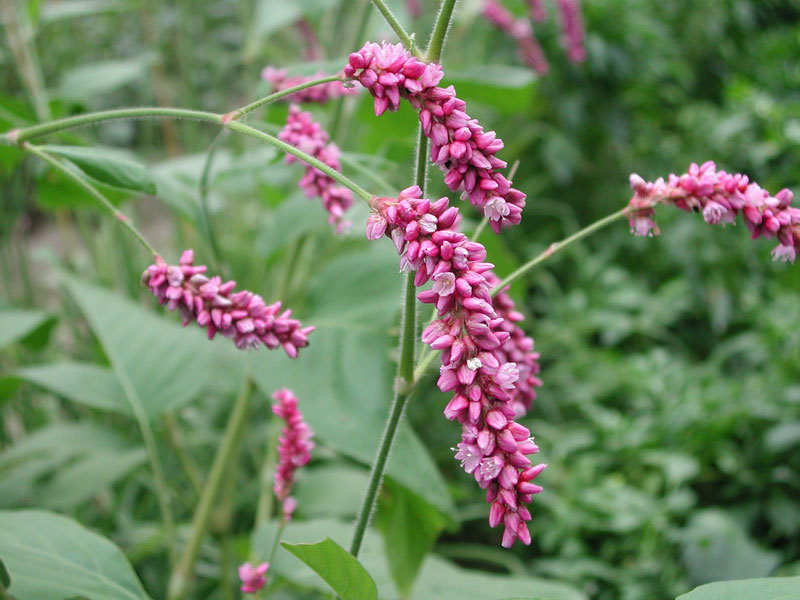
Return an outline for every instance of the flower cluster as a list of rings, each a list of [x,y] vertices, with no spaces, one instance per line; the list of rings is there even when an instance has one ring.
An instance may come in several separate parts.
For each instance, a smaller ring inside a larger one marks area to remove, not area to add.
[[[500,347],[495,351],[501,363],[506,362],[516,364],[519,372],[519,378],[515,386],[512,402],[517,419],[522,416],[532,407],[533,402],[536,398],[536,388],[541,386],[542,382],[538,375],[540,371],[539,358],[539,353],[534,351],[534,340],[526,334],[518,324],[524,317],[516,308],[508,292],[510,286],[506,286],[498,291],[493,297],[492,301],[493,307],[498,317],[504,319],[497,329],[509,333],[509,338],[502,342]],[[495,287],[501,282],[493,272],[490,271],[484,274],[489,285]]]
[[[313,156],[336,171],[341,171],[339,147],[334,143],[329,141],[329,136],[313,118],[310,113],[302,111],[296,104],[291,104],[286,124],[279,134],[281,140]],[[342,218],[345,212],[353,203],[353,198],[350,190],[338,184],[330,177],[311,165],[305,164],[306,171],[298,184],[309,198],[319,196],[322,200],[323,205],[329,214],[328,222],[340,233],[351,224]],[[303,161],[288,153],[285,159],[287,163]]]
[[[323,84],[316,85],[294,93],[285,98],[289,101],[295,102],[324,103],[331,99],[346,95],[357,93],[357,88],[346,87],[339,81],[333,81]],[[277,69],[272,66],[267,66],[261,72],[261,78],[271,84],[276,92],[284,90],[326,76],[322,72],[310,77],[300,76],[288,76],[286,69]]]
[[[266,583],[264,576],[269,568],[269,563],[264,562],[255,567],[248,562],[239,566],[238,571],[239,577],[242,583],[240,590],[245,593],[257,593]]]
[[[485,132],[478,122],[467,114],[465,102],[457,97],[454,87],[438,87],[443,75],[440,65],[420,62],[400,45],[385,44],[379,45],[369,41],[360,51],[351,54],[343,74],[361,83],[373,96],[376,115],[399,108],[401,98],[407,99],[418,112],[424,134],[431,140],[431,160],[446,172],[445,181],[451,191],[461,190],[466,197],[487,216],[494,231],[498,232],[504,225],[520,223],[526,195],[511,187],[512,183],[498,171],[508,165],[495,154],[504,147],[493,131]]]
[[[487,501],[491,504],[489,522],[492,527],[504,523],[503,546],[510,547],[517,538],[527,545],[532,540],[526,523],[532,517],[526,505],[541,488],[531,482],[546,466],[533,466],[527,455],[539,452],[528,429],[515,422],[514,397],[520,370],[516,364],[505,360],[508,352],[502,347],[512,338],[492,305],[491,288],[486,275],[493,266],[485,260],[486,249],[456,230],[460,218],[457,208],[448,206],[448,198],[442,198],[434,202],[422,198],[419,186],[405,189],[397,198],[376,198],[367,225],[367,237],[374,240],[388,234],[401,256],[401,268],[416,271],[414,283],[418,287],[432,280],[433,287],[418,294],[420,302],[435,304],[438,316],[423,332],[422,341],[441,352],[442,366],[437,384],[442,391],[454,394],[444,410],[445,417],[462,423],[462,436],[455,456],[486,492]]]
[[[562,43],[566,50],[568,59],[575,64],[584,61],[586,57],[586,53],[584,45],[584,29],[579,0],[556,0],[562,32]]]
[[[312,439],[314,433],[304,419],[298,408],[298,400],[289,389],[284,388],[276,391],[273,396],[277,403],[272,408],[274,414],[280,417],[285,421],[286,425],[282,430],[278,448],[279,460],[275,473],[273,490],[277,499],[282,503],[283,518],[288,521],[291,517],[296,506],[296,500],[290,496],[296,469],[307,464],[311,458],[310,453],[314,446]]]
[[[549,65],[542,49],[534,35],[532,25],[525,19],[517,19],[497,0],[489,0],[484,3],[483,12],[484,17],[493,25],[510,36],[516,41],[518,54],[522,61],[540,75],[546,74],[549,70]]]
[[[484,0],[483,15],[492,24],[512,37],[516,41],[520,58],[540,75],[546,74],[549,69],[547,60],[534,34],[531,22],[542,22],[546,20],[547,14],[543,0],[529,0],[530,20],[522,18],[517,19],[497,0]],[[574,63],[583,62],[586,57],[584,45],[584,31],[579,0],[556,0],[562,34],[562,42],[569,60]]]
[[[535,22],[544,22],[547,18],[547,11],[545,5],[544,0],[528,0],[531,18]]]
[[[209,278],[205,275],[206,267],[201,265],[193,266],[193,250],[187,250],[182,253],[178,266],[168,265],[160,256],[156,256],[155,263],[143,272],[142,283],[150,288],[161,304],[167,305],[170,310],[180,309],[185,325],[193,321],[207,329],[210,340],[218,333],[233,339],[238,349],[255,348],[263,345],[270,349],[281,346],[290,357],[295,358],[299,349],[308,345],[307,337],[315,327],[303,327],[298,320],[290,318],[291,310],[281,311],[281,302],[266,305],[260,296],[245,290],[234,293],[235,281],[224,282],[217,276]]]
[[[797,249],[800,245],[800,209],[792,207],[793,193],[785,187],[773,197],[745,175],[717,171],[715,163],[708,161],[699,166],[692,162],[687,173],[680,176],[671,173],[667,180],[660,178],[653,182],[647,182],[635,173],[630,176],[630,182],[634,192],[629,204],[630,212],[629,219],[632,231],[637,235],[643,236],[658,233],[658,228],[652,219],[655,206],[661,203],[672,204],[683,210],[702,212],[705,221],[710,224],[726,224],[735,222],[737,214],[741,211],[744,222],[754,239],[758,237],[777,237],[779,244],[771,251],[774,260],[794,261]]]

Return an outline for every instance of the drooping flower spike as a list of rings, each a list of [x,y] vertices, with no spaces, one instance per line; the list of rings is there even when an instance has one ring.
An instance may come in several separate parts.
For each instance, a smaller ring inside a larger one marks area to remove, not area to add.
[[[373,198],[373,213],[367,221],[367,237],[374,240],[386,235],[393,240],[401,259],[401,268],[414,271],[417,288],[432,280],[433,287],[418,294],[420,302],[435,304],[438,316],[423,332],[422,341],[440,351],[442,364],[437,385],[443,391],[455,394],[444,409],[445,417],[462,424],[461,442],[457,445],[455,457],[486,491],[486,498],[490,505],[489,525],[505,524],[502,545],[509,548],[517,538],[527,545],[531,540],[527,524],[532,515],[526,506],[541,488],[531,482],[545,468],[544,464],[533,466],[528,456],[539,451],[528,429],[515,422],[515,401],[520,370],[515,363],[505,361],[512,349],[503,346],[512,339],[504,320],[494,309],[487,274],[493,266],[485,261],[486,249],[456,230],[460,217],[457,207],[449,207],[447,197],[433,202],[422,198],[419,186],[404,189],[397,198]]]
[[[337,171],[341,171],[339,147],[331,141],[329,136],[313,118],[310,113],[302,111],[295,103],[289,106],[289,112],[286,124],[279,134],[279,138],[289,144],[313,156]],[[299,180],[299,185],[307,197],[319,196],[329,215],[328,221],[339,234],[351,224],[343,218],[344,213],[354,203],[351,191],[335,182],[331,177],[289,153],[285,158],[286,163],[301,162],[305,165],[305,175]]]
[[[575,64],[586,60],[586,53],[584,45],[584,29],[579,0],[556,0],[562,32],[562,43],[566,51],[568,59]]]
[[[241,591],[245,593],[255,593],[264,587],[266,582],[264,576],[270,567],[269,563],[264,562],[255,567],[248,562],[239,566],[238,571],[239,577],[241,581]]]
[[[628,205],[631,210],[629,219],[632,232],[641,236],[658,234],[659,230],[652,218],[655,213],[655,207],[660,204],[671,204],[685,211],[701,212],[706,223],[724,225],[735,222],[740,211],[753,240],[759,237],[777,238],[778,244],[772,251],[772,259],[793,262],[800,247],[800,209],[792,207],[793,193],[786,187],[773,196],[745,175],[717,171],[715,162],[709,161],[698,166],[695,162],[691,164],[687,173],[680,175],[670,174],[667,180],[660,178],[653,182],[648,182],[635,173],[629,177],[634,193]]]
[[[279,460],[274,476],[273,490],[276,497],[281,504],[284,520],[288,521],[292,516],[297,504],[295,499],[290,496],[294,481],[295,471],[309,462],[314,445],[312,440],[313,432],[304,419],[298,408],[298,401],[291,390],[285,388],[277,390],[273,395],[277,403],[272,407],[273,413],[283,419],[287,425],[282,429],[278,448]]]
[[[487,0],[484,4],[483,12],[484,18],[497,28],[514,38],[517,44],[517,51],[520,58],[538,74],[543,75],[549,71],[549,64],[529,22],[525,18],[517,19],[497,0]]]
[[[431,160],[445,172],[445,182],[451,191],[462,190],[462,197],[467,198],[489,218],[493,231],[498,232],[506,225],[519,224],[526,195],[511,187],[512,183],[498,171],[508,165],[495,155],[504,145],[493,131],[485,132],[478,122],[467,114],[465,102],[457,97],[453,86],[443,88],[438,86],[443,76],[441,66],[434,63],[427,64],[420,61],[400,45],[367,43],[362,49],[350,55],[342,74],[367,88],[373,96],[376,116],[388,110],[397,110],[402,98],[406,98],[418,112],[423,131],[431,141]]]
[[[291,310],[281,311],[281,302],[266,305],[260,296],[245,290],[234,293],[235,281],[223,282],[218,276],[208,278],[206,265],[193,265],[193,250],[187,250],[182,253],[178,266],[168,265],[160,256],[156,256],[155,262],[142,273],[142,283],[150,289],[160,302],[172,310],[179,309],[183,317],[183,326],[193,321],[207,329],[210,340],[218,333],[232,339],[239,349],[256,348],[263,345],[270,349],[282,347],[291,358],[296,358],[299,349],[308,345],[308,336],[315,327],[303,327],[298,320],[290,318]]]
[[[293,102],[325,103],[331,99],[346,95],[358,94],[358,88],[345,86],[339,81],[333,81],[327,83],[313,86],[287,96],[286,100]],[[300,76],[288,76],[286,69],[277,69],[272,66],[267,66],[261,72],[261,78],[271,84],[276,92],[284,90],[326,76],[320,72],[310,77]]]

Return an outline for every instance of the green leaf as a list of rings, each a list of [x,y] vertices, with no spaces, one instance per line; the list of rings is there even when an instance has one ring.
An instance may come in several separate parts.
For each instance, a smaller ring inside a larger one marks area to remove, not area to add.
[[[221,339],[210,342],[199,328],[183,328],[174,321],[179,317],[172,314],[164,318],[158,317],[124,297],[71,278],[65,278],[65,286],[87,319],[109,358],[120,385],[127,381],[150,419],[166,411],[182,406],[204,391],[236,390],[244,376],[246,355],[235,349],[228,340]],[[108,382],[96,381],[93,386],[109,390]]]
[[[145,166],[114,149],[94,147],[46,145],[41,147],[44,151],[67,159],[77,166],[90,177],[107,185],[154,195],[156,191],[155,182]]]
[[[80,66],[64,74],[58,88],[58,95],[68,100],[79,102],[89,101],[100,95],[113,91],[135,82],[145,76],[148,68],[155,58],[153,54],[145,54],[132,58],[101,61]]]
[[[800,595],[800,577],[785,577],[783,578],[767,578],[727,581],[710,583],[699,587],[686,594],[679,596],[676,600],[796,600]]]
[[[692,581],[696,584],[719,580],[730,580],[742,577],[762,577],[771,573],[780,562],[779,553],[762,549],[750,537],[744,529],[740,521],[719,510],[708,509],[696,512],[682,534],[683,549],[682,556]]]
[[[310,344],[296,360],[288,361],[278,353],[260,353],[252,355],[253,362],[252,377],[266,395],[283,386],[292,388],[300,400],[300,407],[318,437],[333,449],[365,464],[371,464],[388,411],[391,394],[389,384],[395,366],[388,361],[392,343],[387,332],[394,323],[399,305],[401,278],[397,270],[397,257],[390,244],[373,244],[369,251],[338,257],[326,265],[315,275],[306,295],[311,315],[303,316],[303,322],[318,327],[310,338]],[[388,467],[388,474],[430,502],[445,514],[452,512],[452,500],[439,472],[428,452],[408,425],[400,428]]]
[[[445,518],[421,498],[415,494],[389,480],[383,486],[378,507],[376,525],[383,535],[385,552],[392,576],[403,596],[408,596],[423,561],[445,524]]]
[[[357,559],[328,537],[321,542],[314,544],[304,544],[292,545],[284,542],[281,545],[320,575],[343,600],[377,600],[377,589],[374,581]]]
[[[457,567],[448,561],[434,555],[428,555],[410,594],[409,600],[463,600],[467,598],[479,598],[483,600],[497,600],[510,597],[533,597],[545,600],[586,600],[585,595],[565,584],[541,578],[497,575]],[[311,543],[327,536],[345,548],[351,540],[354,524],[333,520],[319,519],[310,521],[293,521],[285,528],[281,539],[292,544]],[[367,529],[359,559],[377,585],[380,598],[398,598],[382,549],[382,544],[373,530]],[[283,548],[279,548],[275,555],[271,568],[295,583],[322,591],[327,591],[327,585],[307,567],[299,564]],[[277,522],[266,523],[253,534],[252,545],[255,553],[263,557],[268,556],[278,530]]]
[[[73,520],[47,512],[46,511],[0,511],[0,554],[6,562],[13,582],[9,592],[17,598],[34,598],[38,600],[61,600],[75,595],[98,600],[150,600],[129,563],[119,548],[108,540],[84,528]]]
[[[53,425],[37,430],[0,453],[0,506],[11,507],[34,503],[56,508],[70,508],[83,502],[120,479],[144,461],[144,451],[139,447],[131,447],[127,441],[110,429],[89,423]]]
[[[298,472],[298,479],[292,495],[297,499],[299,513],[303,515],[312,515],[316,518],[340,518],[345,519],[355,517],[368,482],[368,472],[361,467],[326,463],[324,466],[304,468]],[[322,489],[326,490],[325,495],[318,492]]]
[[[105,366],[89,363],[65,362],[24,368],[17,371],[15,376],[75,402],[96,408],[113,411],[132,417],[132,411],[123,391],[113,371]]]
[[[0,561],[0,586],[5,589],[9,588],[11,584],[10,576],[1,558]]]
[[[12,310],[0,310],[0,349],[10,343],[24,338],[45,324],[51,318],[48,314],[42,311],[32,310]]]

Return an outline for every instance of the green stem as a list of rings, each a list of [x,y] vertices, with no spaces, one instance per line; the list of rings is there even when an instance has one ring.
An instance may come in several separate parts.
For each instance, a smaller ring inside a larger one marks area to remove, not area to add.
[[[396,34],[403,46],[414,54],[418,58],[423,58],[411,35],[408,34],[383,0],[372,0],[372,2],[381,13],[386,21]]]
[[[168,441],[173,448],[183,469],[191,483],[194,490],[197,495],[201,493],[203,484],[201,475],[198,466],[186,450],[184,446],[182,437],[179,426],[172,412],[167,411],[164,416],[164,422]]]
[[[190,535],[179,561],[170,578],[167,597],[171,600],[177,600],[185,598],[202,541],[208,528],[213,508],[226,474],[230,467],[231,460],[235,455],[244,430],[253,386],[251,380],[247,378],[235,403],[222,440],[216,454],[199,502],[193,516]]]
[[[224,126],[229,129],[254,138],[267,143],[287,153],[295,156],[306,162],[316,168],[353,192],[367,202],[371,201],[372,195],[344,175],[312,156],[294,147],[271,135],[236,121],[232,121],[225,124]]]
[[[276,92],[230,112],[225,115],[225,120],[235,120],[256,109],[267,104],[280,100],[295,93],[314,86],[341,80],[340,75],[332,75],[308,81]]]
[[[22,148],[45,161],[71,179],[83,188],[118,220],[122,225],[128,229],[145,248],[151,254],[155,256],[157,253],[139,230],[133,224],[130,219],[115,207],[106,197],[87,181],[68,168],[54,157],[40,148],[24,141]]]
[[[193,119],[222,125],[228,129],[267,143],[310,164],[353,192],[364,200],[369,201],[372,195],[345,176],[314,157],[262,131],[236,121],[223,122],[224,116],[209,112],[175,108],[144,107],[146,108],[130,108],[96,112],[58,120],[6,133],[6,139],[19,145],[34,137],[50,134],[69,129],[93,124],[104,121],[131,118],[153,117],[157,118],[161,117]]]
[[[591,224],[561,241],[553,243],[543,252],[536,257],[521,266],[505,278],[496,286],[492,290],[490,294],[495,295],[503,288],[517,279],[542,262],[574,243],[581,240],[615,221],[627,216],[628,212],[628,208],[626,207]]]
[[[416,337],[415,324],[416,292],[413,281],[414,273],[410,271],[406,278],[404,294],[403,317],[400,357],[395,385],[394,397],[380,442],[375,460],[372,465],[367,488],[357,519],[355,531],[351,542],[350,553],[357,557],[371,516],[375,505],[378,492],[390,453],[410,390],[413,379],[413,370],[414,350]]]
[[[455,8],[456,0],[443,0],[441,4],[439,12],[437,16],[426,53],[425,58],[426,62],[439,62],[444,45],[446,36],[452,19],[452,14]]]
[[[52,121],[17,130],[11,139],[12,142],[19,144],[32,138],[59,132],[64,130],[91,125],[104,121],[135,118],[183,118],[221,124],[223,116],[213,113],[179,108],[157,107],[141,107],[139,108],[131,108],[115,109],[83,114]],[[6,137],[10,137],[7,132]]]

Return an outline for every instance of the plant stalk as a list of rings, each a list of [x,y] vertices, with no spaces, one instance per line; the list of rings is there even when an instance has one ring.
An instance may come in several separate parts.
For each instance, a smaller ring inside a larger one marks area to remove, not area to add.
[[[443,0],[440,6],[440,9],[435,22],[431,37],[425,56],[426,62],[438,63],[440,61],[448,29],[452,20],[452,16],[455,6],[457,0]]]
[[[235,120],[260,107],[284,98],[302,90],[318,85],[336,81],[341,81],[342,78],[338,75],[333,75],[312,80],[281,90],[227,113],[226,118],[230,120]]]
[[[386,21],[398,37],[403,46],[414,54],[418,58],[423,58],[414,41],[413,37],[408,34],[383,0],[372,0],[372,2],[381,13]]]
[[[506,277],[496,286],[492,289],[491,294],[495,295],[503,288],[522,276],[542,262],[574,243],[583,239],[598,230],[628,215],[628,208],[626,207],[591,224],[568,237],[558,242],[553,243],[543,252],[536,257],[521,266]]]
[[[171,600],[179,600],[186,597],[201,543],[209,526],[211,514],[226,474],[229,470],[231,461],[235,456],[245,428],[250,400],[254,383],[247,377],[243,385],[227,424],[224,435],[213,461],[211,469],[192,520],[190,536],[177,565],[170,578],[167,597]]]

